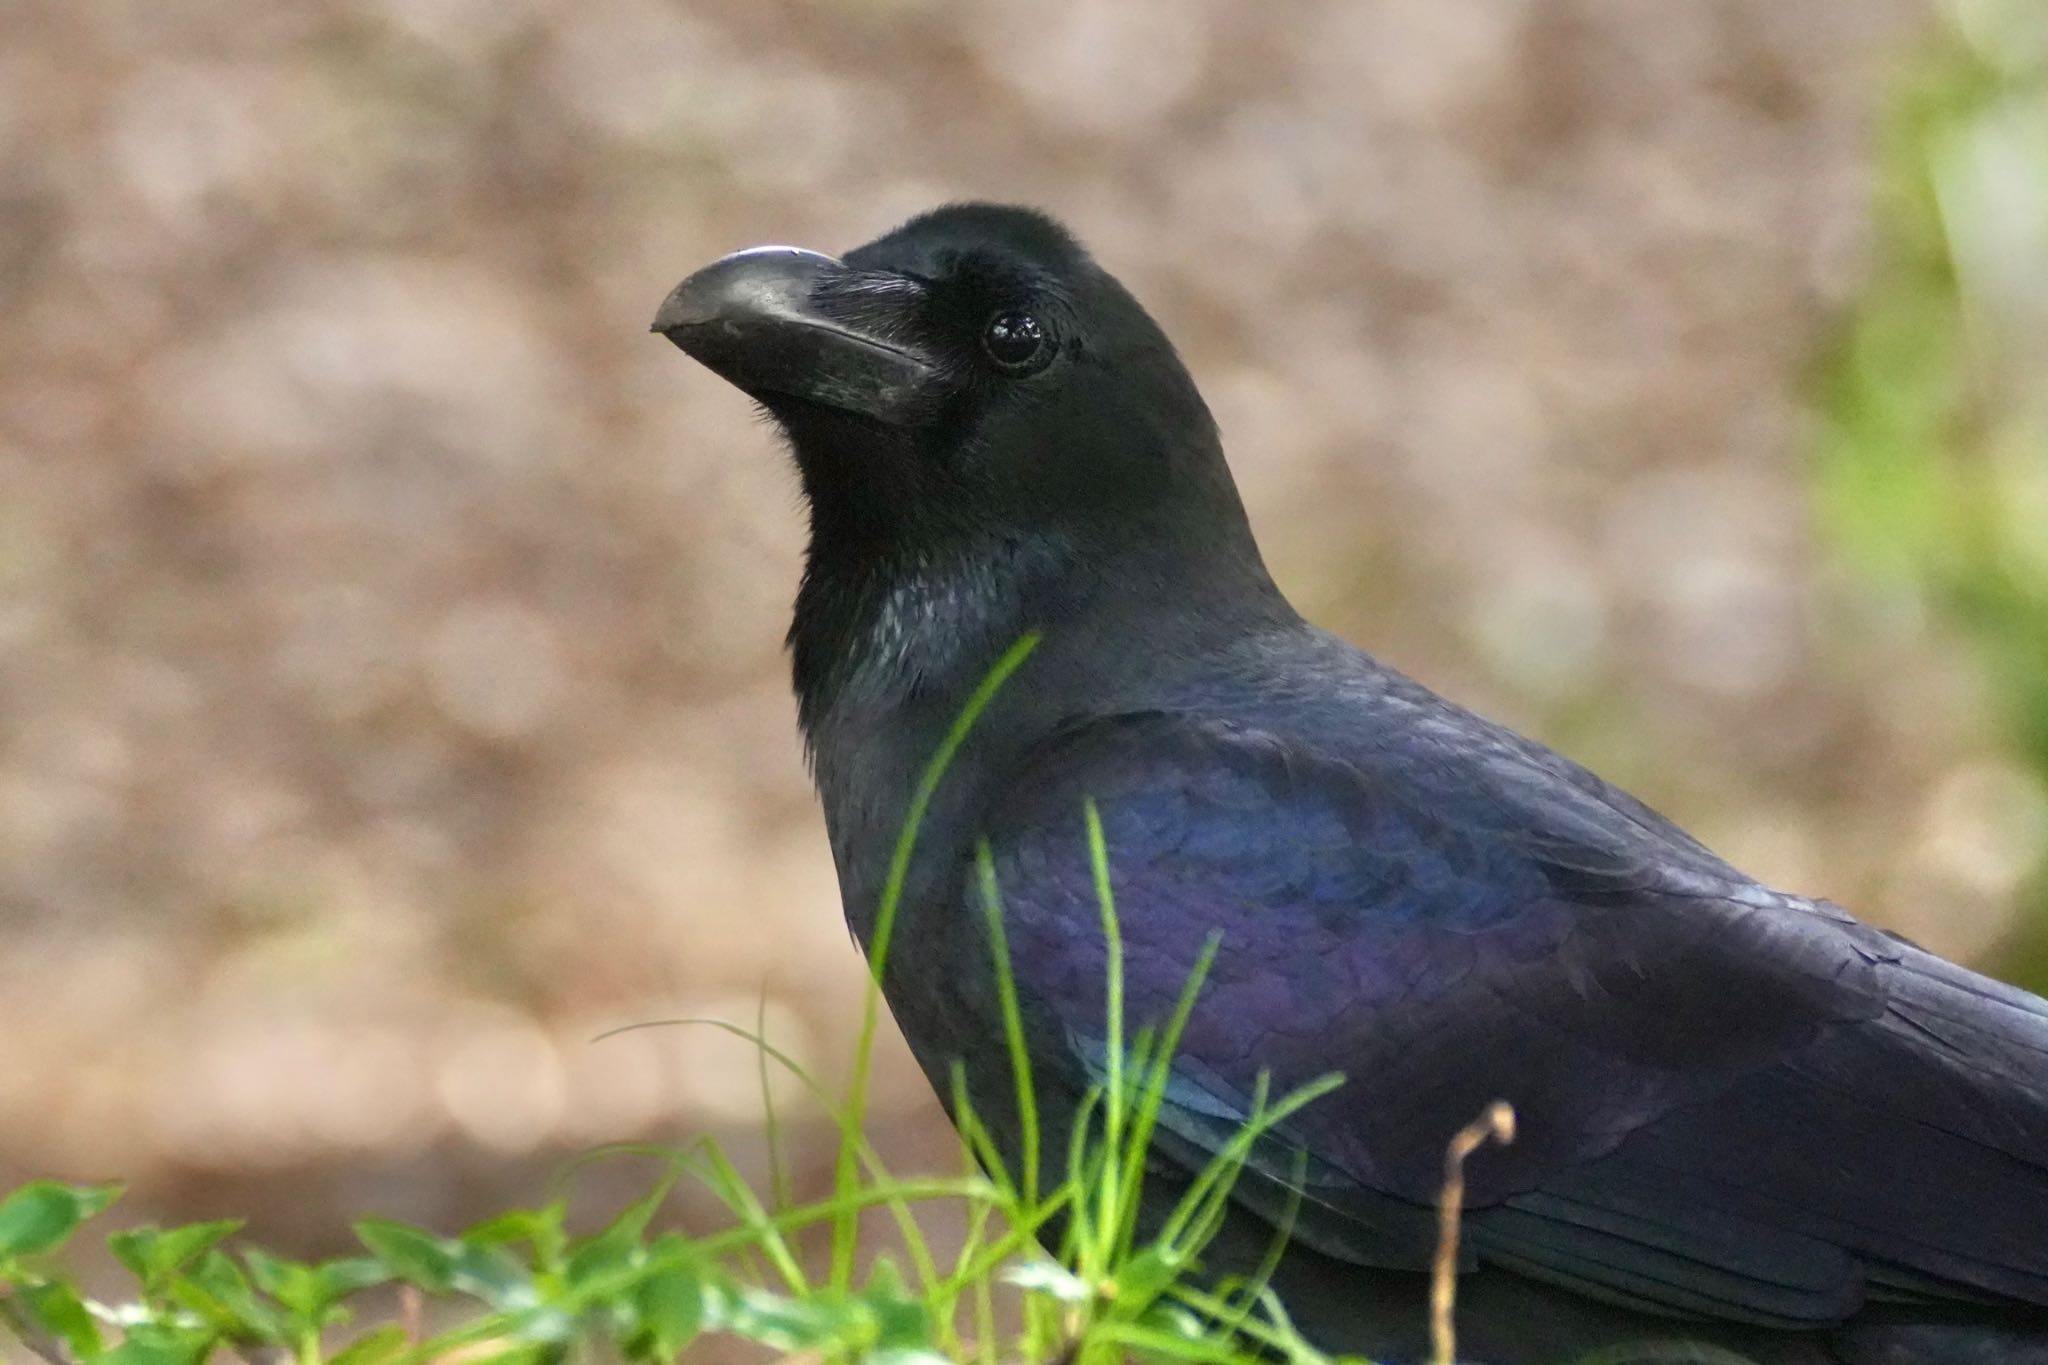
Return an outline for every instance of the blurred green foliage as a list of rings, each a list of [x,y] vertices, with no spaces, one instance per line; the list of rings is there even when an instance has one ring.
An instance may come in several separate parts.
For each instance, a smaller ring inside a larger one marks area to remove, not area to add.
[[[1876,591],[1899,595],[1968,643],[1982,670],[1986,692],[2020,762],[2048,785],[2048,9],[2033,0],[1955,0],[1940,33],[1908,72],[1889,109],[1881,139],[1874,268],[1824,366],[1817,470],[1821,513],[1831,541],[1876,579]],[[2006,968],[2037,988],[2048,986],[2048,866],[2032,877],[2030,896],[2039,909],[2019,927]]]

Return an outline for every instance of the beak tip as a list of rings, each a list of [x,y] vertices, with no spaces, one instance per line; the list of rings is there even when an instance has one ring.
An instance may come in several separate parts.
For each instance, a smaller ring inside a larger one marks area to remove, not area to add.
[[[836,259],[799,248],[772,244],[730,254],[694,273],[672,289],[659,307],[650,330],[672,337],[680,329],[708,324],[727,316],[752,313],[767,316],[784,316],[799,312],[813,282],[823,272],[842,268]]]
[[[650,325],[650,331],[659,334],[669,335],[692,322],[704,322],[707,310],[700,289],[694,288],[701,276],[694,275],[671,290],[658,309]]]

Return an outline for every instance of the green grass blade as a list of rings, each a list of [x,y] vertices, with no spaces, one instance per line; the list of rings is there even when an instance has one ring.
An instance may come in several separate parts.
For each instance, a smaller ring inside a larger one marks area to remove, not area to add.
[[[853,1131],[864,1125],[874,1043],[879,1020],[881,992],[890,941],[922,821],[942,779],[976,723],[1002,687],[1038,645],[1040,637],[1034,633],[1021,638],[997,662],[971,696],[927,766],[915,790],[891,859],[868,952],[870,973],[845,1111]],[[830,1283],[842,1292],[851,1287],[857,1220],[850,1214],[834,1225]],[[843,1196],[857,1188],[859,1159],[853,1144],[843,1142],[835,1166],[835,1190]]]
[[[770,1173],[772,1205],[778,1210],[794,1204],[794,1193],[772,1088],[769,1066],[771,1058],[765,1044],[767,996],[765,989],[758,998],[755,1024],[757,1081],[762,1105],[764,1138]]]
[[[1207,979],[1221,945],[1220,931],[1210,932],[1162,1033],[1158,1038],[1125,1156],[1127,1186],[1132,1192],[1123,1211],[1116,1244],[1120,1257],[1129,1255],[1134,1245],[1140,1202],[1137,1197],[1142,1182],[1147,1153],[1171,1073],[1171,1065],[1198,996]]]
[[[600,1041],[621,1033],[647,1028],[691,1025],[712,1027],[747,1041],[755,1047],[759,1055],[778,1064],[799,1081],[839,1129],[841,1143],[853,1142],[869,1179],[879,1188],[887,1188],[895,1178],[863,1132],[852,1128],[824,1088],[793,1057],[767,1041],[761,1033],[747,1030],[726,1020],[708,1017],[682,1017],[633,1023],[601,1033],[592,1041]],[[929,1268],[936,1275],[936,1265],[911,1211],[899,1201],[885,1206],[901,1232],[920,1275]],[[660,1150],[631,1145],[620,1145],[598,1149],[574,1160],[565,1170],[571,1172],[584,1161],[610,1154],[644,1154]],[[777,1193],[776,1208],[788,1208],[793,1201]]]
[[[1013,1076],[1020,1132],[1020,1202],[1028,1209],[1036,1204],[1038,1196],[1041,1133],[1030,1057],[1024,1034],[1019,997],[1009,952],[1003,910],[991,851],[985,839],[978,844],[976,857],[977,873],[993,961],[1006,1044]]]
[[[1122,1224],[1122,1146],[1127,1095],[1124,1086],[1124,993],[1122,941],[1109,874],[1106,843],[1098,809],[1092,798],[1083,803],[1091,872],[1106,949],[1106,1069],[1104,1119],[1104,1147],[1106,1156],[1096,1190],[1098,1207],[1094,1229],[1113,1238]],[[1113,1259],[1113,1247],[1105,1246],[1099,1256],[1105,1264]]]
[[[701,1155],[698,1170],[706,1186],[739,1217],[742,1226],[755,1230],[759,1235],[756,1246],[780,1276],[789,1292],[801,1296],[810,1292],[809,1281],[783,1235],[772,1223],[770,1211],[764,1206],[717,1141],[706,1136],[696,1146]]]
[[[1219,1220],[1231,1186],[1259,1138],[1306,1105],[1338,1088],[1345,1080],[1341,1074],[1331,1073],[1297,1089],[1269,1107],[1265,1100],[1267,1077],[1261,1074],[1254,1098],[1253,1113],[1196,1178],[1160,1234],[1161,1242],[1176,1242],[1190,1249],[1199,1247],[1207,1238],[1190,1235],[1190,1228],[1213,1227]]]

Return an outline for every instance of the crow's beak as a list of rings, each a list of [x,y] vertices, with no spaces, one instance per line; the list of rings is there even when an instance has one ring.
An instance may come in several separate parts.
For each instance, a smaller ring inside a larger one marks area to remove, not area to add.
[[[761,246],[726,256],[686,278],[663,300],[652,326],[687,354],[749,394],[770,403],[776,395],[799,398],[894,423],[910,422],[927,409],[941,379],[937,358],[916,337],[917,306],[924,298],[924,286],[904,277],[850,269],[832,257],[788,246]]]

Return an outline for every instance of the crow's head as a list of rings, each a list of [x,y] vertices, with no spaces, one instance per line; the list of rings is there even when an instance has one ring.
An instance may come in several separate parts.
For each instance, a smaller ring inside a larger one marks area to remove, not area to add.
[[[788,433],[805,481],[822,552],[866,557],[923,556],[992,534],[1087,538],[1094,526],[1125,535],[1162,514],[1180,518],[1190,498],[1233,514],[1236,506],[1209,413],[1169,341],[1136,301],[1054,221],[1026,209],[970,203],[931,212],[840,259],[789,247],[761,247],[728,256],[687,278],[663,303],[653,328],[758,401]]]
[[[811,550],[794,632],[800,687],[866,665],[866,676],[930,677],[949,642],[984,641],[1075,612],[1107,582],[1170,591],[1193,573],[1235,567],[1247,583],[1267,584],[1208,410],[1167,338],[1131,295],[1050,218],[1021,208],[966,203],[928,213],[840,259],[780,245],[725,256],[677,285],[659,309],[653,329],[756,400],[789,436],[811,510]]]

